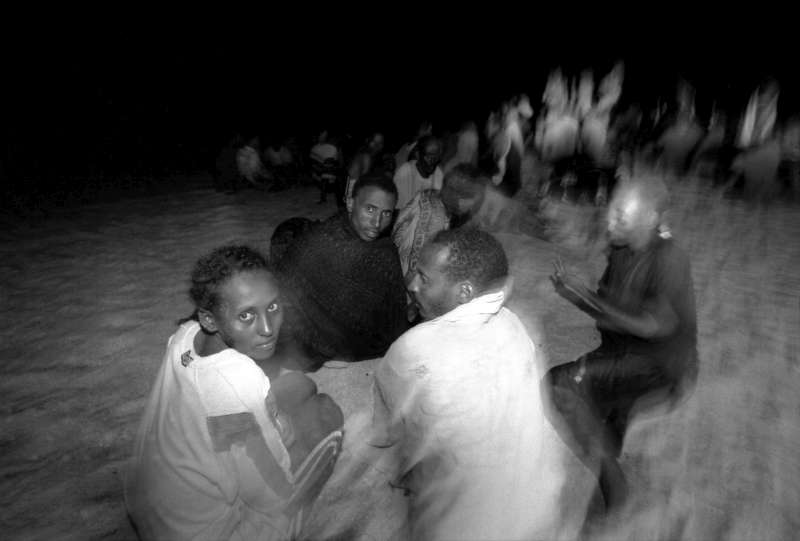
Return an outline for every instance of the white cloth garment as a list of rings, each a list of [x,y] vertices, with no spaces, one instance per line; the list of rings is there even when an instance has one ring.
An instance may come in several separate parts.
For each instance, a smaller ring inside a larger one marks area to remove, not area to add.
[[[404,164],[397,169],[394,175],[394,182],[398,191],[398,196],[395,208],[400,209],[406,207],[411,200],[422,190],[430,189],[441,190],[443,183],[443,173],[439,165],[429,177],[422,177],[416,165],[416,160],[412,160]]]
[[[269,392],[270,383],[264,372],[248,357],[230,348],[206,357],[198,356],[193,342],[201,327],[195,321],[183,324],[170,339],[161,368],[146,404],[125,482],[125,496],[127,507],[142,539],[245,540],[253,539],[276,540],[288,539],[293,526],[285,513],[293,482],[289,457],[276,423],[277,407]]]
[[[562,461],[564,448],[545,416],[539,389],[540,374],[537,365],[537,351],[519,318],[503,305],[507,293],[500,291],[481,296],[436,319],[415,326],[396,341],[376,369],[373,446],[388,447],[387,452],[396,453],[400,482],[412,490],[409,518],[412,539],[482,539],[558,539],[559,511],[558,499],[564,480]]]

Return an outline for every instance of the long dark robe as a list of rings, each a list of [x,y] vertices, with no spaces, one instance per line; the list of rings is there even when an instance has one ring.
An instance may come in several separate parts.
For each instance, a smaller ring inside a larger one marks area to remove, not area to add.
[[[279,259],[273,261],[289,302],[284,318],[284,327],[281,334],[298,345],[307,356],[305,369],[313,370],[329,359],[352,361],[382,356],[394,340],[408,328],[406,313],[406,293],[398,254],[390,238],[380,238],[370,242],[360,239],[355,232],[346,213],[343,212],[323,222],[313,225],[293,242]]]

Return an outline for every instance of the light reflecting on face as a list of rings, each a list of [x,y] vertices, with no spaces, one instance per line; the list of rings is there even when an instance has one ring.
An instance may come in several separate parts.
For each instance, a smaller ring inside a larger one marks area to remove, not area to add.
[[[359,191],[355,197],[348,202],[351,223],[358,236],[363,240],[370,241],[377,239],[380,235],[391,223],[393,215],[396,197],[392,194],[374,186],[366,186]]]
[[[428,243],[421,252],[414,275],[408,289],[419,309],[420,315],[427,320],[442,316],[455,308],[459,305],[458,296],[459,285],[454,283],[444,274],[449,252],[448,248]]]
[[[265,360],[273,356],[283,318],[277,283],[272,275],[264,269],[237,273],[223,284],[219,291],[220,302],[213,314],[218,331],[214,337],[223,342],[225,346],[233,349],[257,361]]]
[[[651,221],[652,207],[642,197],[639,191],[634,189],[621,189],[612,199],[609,205],[607,218],[609,239],[613,245],[623,246],[629,244],[648,233],[652,225]]]

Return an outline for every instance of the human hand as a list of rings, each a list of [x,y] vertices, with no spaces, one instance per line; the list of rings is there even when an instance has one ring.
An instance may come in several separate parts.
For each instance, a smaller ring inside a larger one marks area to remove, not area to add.
[[[553,262],[554,268],[554,272],[550,278],[557,292],[562,296],[574,304],[582,302],[587,303],[591,298],[591,292],[578,277],[569,273],[560,257]]]

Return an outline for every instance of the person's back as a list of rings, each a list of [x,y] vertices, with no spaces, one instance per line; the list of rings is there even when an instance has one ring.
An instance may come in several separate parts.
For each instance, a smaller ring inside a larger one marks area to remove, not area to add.
[[[216,249],[199,260],[192,271],[190,295],[196,310],[170,338],[158,375],[147,400],[124,481],[125,501],[132,522],[142,539],[237,539],[283,540],[293,538],[332,470],[341,445],[343,418],[341,410],[327,395],[318,395],[316,384],[303,374],[282,372],[273,360],[283,320],[282,298],[274,275],[262,255],[246,246],[229,245]]]
[[[492,314],[491,302],[465,305],[464,314],[450,314],[436,320],[418,325],[401,337],[388,352],[383,370],[403,372],[414,378],[414,389],[405,414],[410,434],[403,453],[412,472],[407,482],[416,497],[411,511],[414,539],[527,539],[553,532],[558,509],[554,508],[562,482],[561,473],[554,466],[553,444],[557,437],[543,414],[535,349],[518,317],[505,307]]]
[[[321,142],[313,146],[310,152],[311,159],[321,164],[330,159],[339,159],[339,152],[336,146],[330,142]]]
[[[134,455],[134,465],[126,482],[126,501],[142,539],[228,539],[237,534],[244,539],[259,535],[279,540],[289,528],[289,519],[281,513],[291,489],[286,480],[290,474],[289,456],[276,429],[268,420],[266,408],[252,408],[253,402],[262,402],[268,392],[269,382],[253,361],[230,349],[212,357],[201,357],[194,351],[193,342],[199,328],[198,323],[187,323],[171,338],[166,358],[147,404]],[[262,455],[270,469],[261,473],[252,462],[237,457],[247,449],[231,443],[224,449],[214,440],[214,427],[207,416],[238,415],[244,420],[248,413],[261,432],[273,437],[263,440],[269,453]],[[259,390],[253,381],[263,382],[260,397],[236,394],[246,390]],[[258,502],[257,508],[275,510],[271,518],[256,512],[252,502]],[[236,469],[246,465],[252,466],[251,472]],[[272,531],[264,531],[265,524],[271,524]],[[191,465],[185,457],[192,457]]]
[[[484,231],[473,229],[442,230],[424,247],[408,289],[425,321],[410,329],[393,344],[375,371],[374,446],[388,448],[397,458],[399,483],[411,489],[409,520],[413,539],[528,539],[551,538],[556,534],[558,496],[563,478],[559,466],[559,440],[546,419],[540,395],[537,352],[519,318],[503,306],[511,290],[507,259],[500,243]]]

